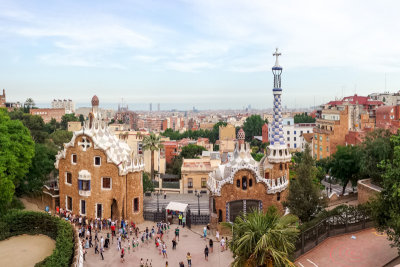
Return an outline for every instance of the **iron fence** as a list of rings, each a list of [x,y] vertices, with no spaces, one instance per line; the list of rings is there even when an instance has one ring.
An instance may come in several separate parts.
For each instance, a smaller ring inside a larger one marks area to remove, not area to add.
[[[163,188],[178,189],[180,188],[180,182],[178,181],[174,182],[176,181],[173,182],[169,181],[162,181],[162,186]]]
[[[296,243],[296,249],[294,253],[294,257],[297,258],[310,250],[326,239],[326,238],[342,234],[349,233],[372,227],[373,223],[370,217],[360,211],[360,210],[355,209],[351,210],[345,210],[340,214],[331,216],[324,219],[314,226],[303,231],[299,235],[299,237]]]
[[[166,212],[164,208],[162,210],[158,212],[156,211],[144,211],[143,214],[144,219],[147,220],[155,222],[166,221]]]

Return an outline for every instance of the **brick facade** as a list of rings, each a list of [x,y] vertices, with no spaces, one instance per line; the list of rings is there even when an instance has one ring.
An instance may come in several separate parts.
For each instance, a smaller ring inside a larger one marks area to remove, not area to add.
[[[257,200],[262,202],[262,208],[265,213],[267,209],[270,205],[275,205],[282,214],[283,212],[283,208],[282,203],[286,198],[287,194],[287,190],[282,192],[278,194],[267,194],[266,191],[267,189],[264,183],[257,183],[255,178],[253,172],[244,169],[237,172],[234,177],[233,184],[228,183],[224,185],[221,191],[221,196],[217,197],[214,196],[215,202],[215,209],[217,214],[220,214],[222,211],[222,221],[227,221],[226,215],[227,215],[226,209],[229,202],[240,200]],[[248,183],[250,183],[250,179],[252,179],[252,185],[251,187],[248,185],[246,190],[242,189],[242,185],[241,180],[244,176],[248,178]],[[279,194],[280,200],[277,199]],[[237,185],[241,185],[238,187]]]
[[[59,172],[59,193],[60,207],[69,210],[74,214],[85,216],[89,218],[107,218],[131,220],[138,222],[143,221],[143,194],[142,175],[144,167],[143,157],[134,157],[131,149],[127,143],[119,139],[109,131],[107,122],[103,120],[98,108],[99,100],[95,95],[92,99],[92,110],[89,114],[89,121],[85,122],[82,130],[74,132],[72,139],[69,143],[64,144],[64,149],[57,154],[55,165]]]
[[[119,175],[118,168],[114,163],[107,162],[107,157],[101,149],[96,149],[92,146],[85,151],[76,144],[83,141],[81,136],[76,138],[74,146],[67,149],[65,159],[60,159],[59,164],[60,207],[66,208],[66,196],[72,197],[72,212],[75,214],[81,214],[81,200],[86,200],[86,216],[90,218],[96,218],[96,204],[102,204],[102,218],[111,218],[111,207],[115,199],[116,204],[113,210],[113,219],[119,219],[123,218],[139,222],[143,220],[143,201],[142,172],[132,172],[122,176]],[[81,195],[78,186],[78,175],[81,170],[86,170],[91,174],[90,185],[90,196]],[[102,177],[111,177],[111,189],[102,189]],[[137,211],[134,211],[133,203],[135,198],[139,198],[139,206]],[[95,166],[93,159],[97,156],[101,158],[101,166]],[[66,172],[72,173],[72,184],[66,182]],[[76,154],[76,164],[72,162],[72,154]],[[87,137],[91,143],[93,141]]]
[[[30,109],[30,114],[33,115],[37,115],[43,118],[43,121],[46,123],[50,122],[52,118],[56,119],[57,122],[61,122],[63,114],[64,116],[65,114],[65,109],[63,108],[54,108],[56,109],[50,108],[44,108],[42,109]]]

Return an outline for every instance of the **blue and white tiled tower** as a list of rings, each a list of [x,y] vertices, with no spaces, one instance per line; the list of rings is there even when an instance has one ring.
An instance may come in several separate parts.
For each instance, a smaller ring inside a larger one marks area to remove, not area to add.
[[[274,115],[273,113],[272,132],[273,130],[269,148],[270,152],[268,156],[269,162],[275,162],[277,163],[290,161],[291,157],[285,142],[283,130],[282,111],[281,96],[282,94],[281,81],[282,68],[279,64],[278,57],[282,54],[278,52],[278,48],[277,47],[275,53],[272,55],[276,57],[275,65],[271,68],[274,76],[274,84],[273,93],[274,97],[273,106]]]

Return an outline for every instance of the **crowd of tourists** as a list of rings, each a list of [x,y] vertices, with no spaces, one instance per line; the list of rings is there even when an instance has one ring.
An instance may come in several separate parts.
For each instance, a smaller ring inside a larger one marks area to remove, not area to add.
[[[170,223],[160,222],[150,228],[140,229],[134,221],[129,222],[124,220],[119,221],[110,219],[91,219],[76,215],[60,208],[59,215],[72,223],[76,226],[83,250],[83,259],[86,260],[86,255],[89,249],[93,248],[95,254],[98,254],[102,261],[104,258],[104,251],[109,248],[115,243],[116,248],[120,255],[120,261],[125,263],[125,255],[138,251],[140,247],[144,246],[148,247],[149,244],[153,243],[161,258],[166,259],[165,266],[168,266],[168,260],[167,245],[164,236],[169,232],[171,227]],[[176,250],[179,239],[180,228],[178,226],[173,230],[174,234],[172,241],[172,250]],[[208,257],[209,253],[213,253],[214,241],[210,238],[208,243],[204,249],[205,260],[208,261]],[[221,251],[226,250],[227,238],[222,237],[219,241],[219,234],[217,230],[216,235],[217,241],[220,242]],[[152,259],[146,259],[140,258],[139,267],[148,267],[152,266]],[[187,251],[186,256],[187,266],[191,267],[192,255]],[[204,239],[206,240],[208,227],[204,227],[203,234]],[[183,227],[185,222],[182,216],[178,222]],[[178,267],[183,267],[186,265],[181,260]]]

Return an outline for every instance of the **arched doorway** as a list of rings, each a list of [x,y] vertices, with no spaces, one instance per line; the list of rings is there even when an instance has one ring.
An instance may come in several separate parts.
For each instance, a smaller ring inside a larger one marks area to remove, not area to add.
[[[116,200],[114,199],[112,200],[111,209],[111,216],[112,220],[117,220],[115,219],[119,220],[120,218],[118,210],[118,205]]]
[[[261,201],[257,200],[238,200],[236,201],[232,201],[228,203],[228,210],[229,214],[227,214],[227,221],[234,222],[235,218],[239,215],[243,213],[245,214],[261,208]]]

